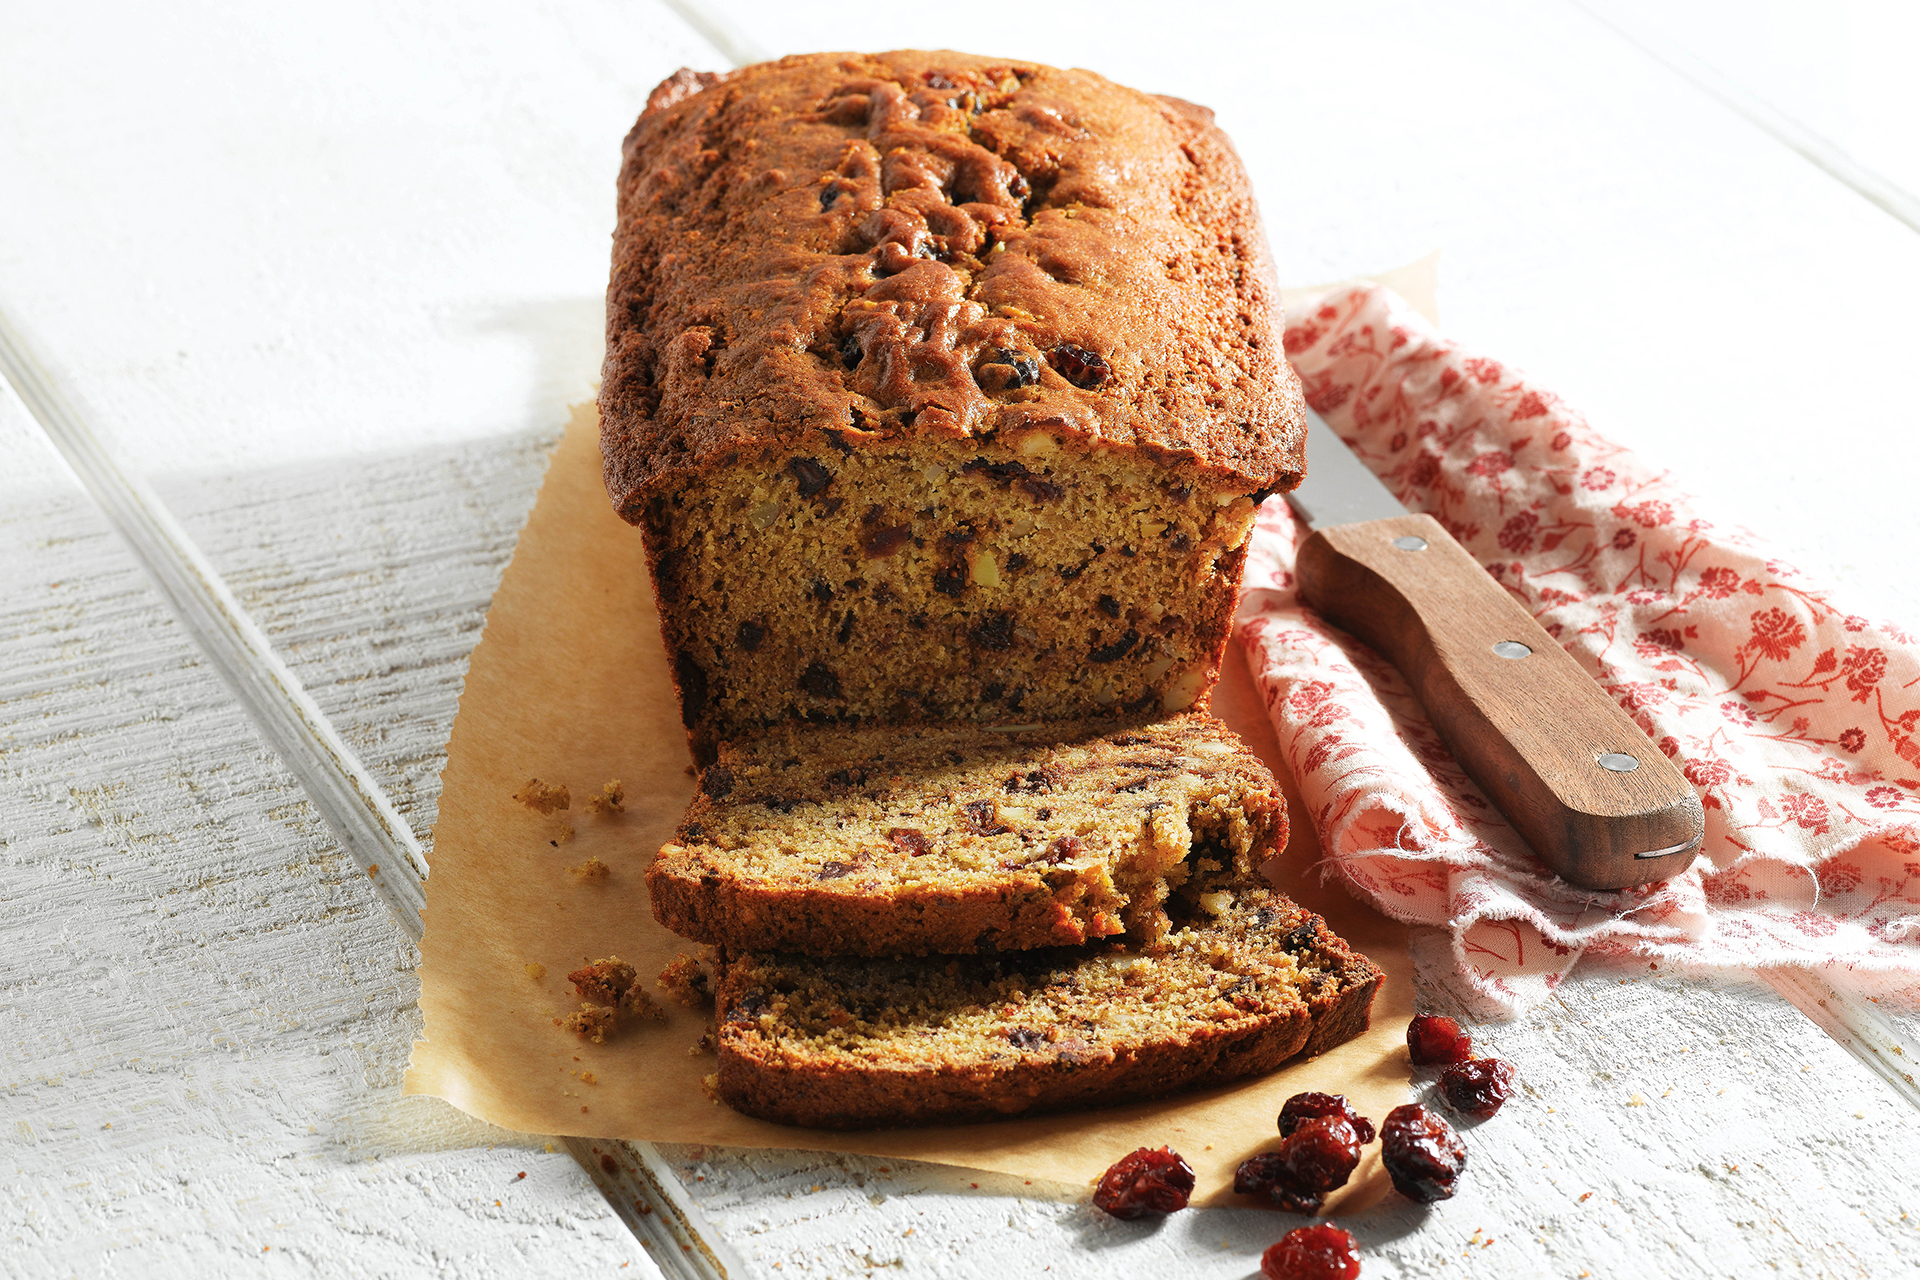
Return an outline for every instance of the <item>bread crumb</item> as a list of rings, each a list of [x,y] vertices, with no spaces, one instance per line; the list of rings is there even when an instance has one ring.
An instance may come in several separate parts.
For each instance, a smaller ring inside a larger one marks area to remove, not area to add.
[[[367,870],[367,874],[370,880],[376,877],[379,871],[379,864],[370,864]]]
[[[570,808],[570,797],[568,789],[564,784],[549,786],[536,777],[530,779],[520,791],[514,794],[513,799],[543,815]]]
[[[597,1043],[604,1043],[608,1035],[618,1031],[618,1010],[612,1007],[589,1004],[583,1004],[578,1012],[553,1019],[554,1025],[572,1031]]]
[[[570,873],[584,882],[605,885],[610,877],[610,867],[596,857],[590,857],[584,864],[569,868]]]
[[[632,987],[637,975],[634,967],[615,956],[587,962],[583,967],[568,974],[568,980],[582,1000],[593,1004],[613,1005]]]
[[[537,982],[543,980],[546,974],[546,969],[544,965],[536,962],[529,962],[523,968],[530,979]]]
[[[702,1077],[702,1088],[709,1100],[717,1105],[721,1103],[721,1098],[719,1092],[719,1083],[720,1079],[718,1073],[711,1073]]]
[[[657,978],[657,984],[671,993],[682,1004],[696,1008],[710,1005],[714,999],[710,976],[697,960],[683,952],[662,969]]]
[[[582,1083],[589,1085],[597,1085],[597,1080],[594,1073],[590,1071],[583,1071],[579,1077]]]
[[[634,967],[615,956],[592,961],[567,976],[583,1002],[579,1012],[554,1020],[555,1024],[587,1037],[596,1043],[604,1043],[608,1036],[618,1032],[623,1014],[663,1022],[667,1016],[636,981],[637,973]]]
[[[556,846],[570,842],[574,838],[575,830],[569,823],[562,821],[556,840],[551,842]]]
[[[717,1041],[713,1030],[709,1029],[688,1049],[689,1056],[698,1056],[717,1053]]]
[[[588,807],[594,814],[605,815],[623,812],[624,790],[622,782],[616,778],[604,784],[601,794],[588,798]]]

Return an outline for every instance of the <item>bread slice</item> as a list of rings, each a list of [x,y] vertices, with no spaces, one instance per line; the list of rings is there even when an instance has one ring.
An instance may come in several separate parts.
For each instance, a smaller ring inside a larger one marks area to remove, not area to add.
[[[783,1123],[837,1129],[978,1121],[1034,1112],[1135,1101],[1269,1071],[1297,1054],[1316,1054],[1364,1031],[1382,972],[1328,930],[1323,919],[1242,876],[1208,892],[1192,882],[1173,901],[1178,927],[1154,947],[1095,946],[927,961],[744,955],[718,961],[717,1010],[720,1098],[746,1114]]]
[[[1121,934],[1149,944],[1167,932],[1166,894],[1193,874],[1245,872],[1285,845],[1286,813],[1271,775],[1227,726],[1207,715],[1190,713],[1153,723],[1103,721],[1009,728],[789,729],[721,748],[673,842],[665,846],[647,874],[656,919],[682,936],[732,949],[871,956],[1002,951],[1075,944]]]
[[[1201,705],[1226,643],[1255,507],[1266,494],[1296,486],[1303,471],[1304,407],[1298,379],[1284,358],[1274,276],[1245,169],[1206,108],[1121,87],[1090,72],[947,52],[800,55],[712,76],[681,72],[656,90],[623,146],[600,405],[607,490],[620,515],[643,529],[664,633],[696,758],[705,764],[723,741],[792,719],[848,723],[1067,718],[1123,709],[1179,712]]]

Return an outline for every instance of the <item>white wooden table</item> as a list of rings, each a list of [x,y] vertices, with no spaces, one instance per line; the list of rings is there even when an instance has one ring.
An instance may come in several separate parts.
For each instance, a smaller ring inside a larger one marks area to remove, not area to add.
[[[1253,170],[1284,277],[1302,283],[1381,269],[1443,248],[1441,306],[1450,333],[1530,372],[1872,611],[1920,622],[1915,356],[1920,334],[1920,95],[1911,7],[1629,0],[1250,5],[799,6],[760,0],[226,6],[15,0],[0,11],[0,309],[38,364],[4,371],[69,400],[84,440],[0,392],[0,1268],[12,1276],[655,1274],[631,1227],[678,1222],[713,1253],[667,1275],[1035,1274],[1244,1276],[1292,1220],[1256,1209],[1189,1212],[1158,1226],[1107,1221],[1075,1189],[855,1158],[662,1147],[645,1219],[549,1139],[494,1130],[397,1088],[417,1022],[416,953],[333,828],[312,762],[247,714],[216,657],[248,639],[176,611],[112,521],[128,522],[148,557],[197,556],[311,703],[308,743],[344,742],[398,814],[390,840],[425,839],[464,664],[568,403],[592,394],[618,145],[650,86],[673,68],[804,49],[945,45],[1072,64],[1214,105]],[[1430,1212],[1386,1205],[1356,1222],[1369,1275],[1892,1275],[1920,1270],[1920,1111],[1766,984],[1587,965],[1542,1014],[1475,1027],[1480,1041],[1518,1064],[1527,1090],[1472,1136],[1462,1195]],[[1472,1014],[1432,939],[1420,940],[1429,1002]],[[1877,1033],[1914,1040],[1920,1018],[1883,1003]],[[103,453],[75,478],[51,440]]]

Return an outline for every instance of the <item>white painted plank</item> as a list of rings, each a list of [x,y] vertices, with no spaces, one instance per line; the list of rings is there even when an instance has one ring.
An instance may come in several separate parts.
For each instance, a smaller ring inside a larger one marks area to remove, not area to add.
[[[649,1266],[578,1166],[537,1139],[483,1127],[436,1101],[399,1097],[399,1078],[418,1025],[416,954],[188,642],[90,504],[69,496],[6,509],[0,531],[0,855],[7,869],[0,891],[0,1095],[6,1123],[0,1170],[0,1258],[9,1274],[198,1276],[254,1273],[265,1259],[283,1273],[315,1275],[570,1275]],[[457,619],[479,619],[541,459],[530,443],[421,475],[436,502],[485,509],[460,557],[435,558],[410,613],[384,636],[451,634],[437,669],[432,646],[340,672],[376,703],[409,693],[431,717],[381,716],[382,763],[404,778],[407,761],[441,742],[465,652]],[[347,577],[377,578],[393,564],[341,568]],[[309,502],[313,528],[330,524],[331,507]],[[352,648],[351,631],[327,651]]]
[[[33,0],[8,6],[0,69],[0,301],[142,471],[230,467],[480,437],[563,421],[565,404],[586,397],[597,367],[618,147],[650,88],[681,62],[712,60],[709,47],[657,2],[381,4],[371,0],[237,7],[206,0],[152,7],[97,0]]]
[[[1920,45],[1920,10],[1902,0],[1770,0],[1762,5],[1728,0],[1576,0],[1659,53],[1694,63],[1764,104],[1920,204],[1920,81],[1912,73],[1912,55]]]

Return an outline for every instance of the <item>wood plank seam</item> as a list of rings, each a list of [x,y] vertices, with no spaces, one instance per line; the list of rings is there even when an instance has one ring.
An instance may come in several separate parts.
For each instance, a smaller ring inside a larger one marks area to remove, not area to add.
[[[721,13],[699,0],[664,0],[668,7],[711,44],[737,68],[754,63],[770,60],[770,55]]]
[[[1920,231],[1920,198],[1850,156],[1843,148],[1769,103],[1732,82],[1709,65],[1656,33],[1630,24],[1601,0],[1570,0],[1573,5],[1635,47],[1915,231]]]
[[[89,426],[4,312],[0,312],[0,372],[154,582],[170,609],[303,788],[341,846],[359,864],[407,937],[417,945],[423,937],[424,883],[428,866],[420,842],[381,787],[281,658],[209,560],[143,479],[119,463],[103,438]],[[704,1218],[648,1143],[621,1144],[630,1158],[610,1170],[577,1139],[565,1143],[664,1274],[676,1280],[710,1280],[728,1275],[719,1251],[698,1230]],[[671,1212],[654,1212],[649,1201],[657,1200]]]

